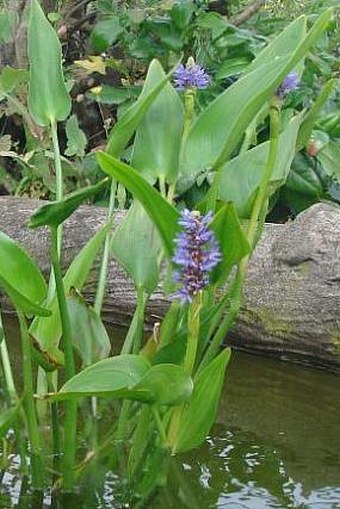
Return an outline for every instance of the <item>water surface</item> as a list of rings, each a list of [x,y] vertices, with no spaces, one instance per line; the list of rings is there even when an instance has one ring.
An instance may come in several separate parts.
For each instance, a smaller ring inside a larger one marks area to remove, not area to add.
[[[167,482],[154,499],[145,506],[151,509],[223,509],[267,509],[271,508],[290,509],[340,509],[340,375],[237,352],[232,357],[218,415],[217,423],[203,446],[189,453],[177,456],[171,463]],[[118,478],[115,473],[100,465],[89,476],[77,495],[66,501],[55,500],[52,507],[59,508],[118,509],[125,507],[121,501]],[[19,506],[19,493],[24,491],[17,469],[16,459],[13,455],[10,469],[2,472],[0,508],[23,507],[51,507],[51,497],[46,493],[42,501],[33,500],[31,495],[22,496]]]

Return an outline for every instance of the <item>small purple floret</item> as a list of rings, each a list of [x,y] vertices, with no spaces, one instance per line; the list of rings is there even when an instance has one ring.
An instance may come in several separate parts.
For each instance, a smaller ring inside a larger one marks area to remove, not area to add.
[[[210,82],[210,78],[202,67],[194,63],[189,63],[185,66],[181,64],[177,67],[174,73],[174,84],[176,89],[180,91],[186,90],[190,88],[204,89],[207,88]]]
[[[212,214],[210,211],[203,217],[198,211],[191,211],[184,209],[179,220],[179,224],[183,227],[183,231],[177,235],[174,241],[177,247],[172,261],[178,266],[178,270],[174,273],[173,280],[181,286],[173,297],[181,300],[184,302],[191,302],[195,295],[209,285],[209,273],[222,259],[219,247],[213,231],[208,228],[212,219]]]
[[[277,90],[276,95],[282,99],[286,94],[290,92],[298,89],[300,84],[300,80],[299,76],[296,71],[293,71],[287,75],[284,79],[282,83]]]

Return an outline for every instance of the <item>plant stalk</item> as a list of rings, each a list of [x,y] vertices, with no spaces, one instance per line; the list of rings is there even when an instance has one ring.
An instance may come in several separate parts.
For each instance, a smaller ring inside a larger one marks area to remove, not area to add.
[[[65,359],[65,367],[66,381],[74,376],[75,372],[72,341],[72,335],[70,319],[68,311],[64,285],[63,281],[58,252],[58,229],[52,226],[51,231],[51,255],[52,263],[55,279],[57,296],[61,321],[62,327],[62,342]],[[65,433],[63,457],[63,485],[66,492],[72,488],[74,481],[74,467],[75,459],[76,435],[77,401],[71,400],[66,402],[65,429]]]
[[[200,324],[200,311],[202,307],[202,292],[199,292],[193,299],[189,307],[188,313],[187,324],[188,331],[186,351],[183,366],[186,371],[191,375],[193,371],[195,364],[197,352]],[[168,442],[172,449],[175,449],[182,416],[185,405],[182,404],[175,407],[172,414],[169,427],[168,436]]]
[[[26,414],[31,450],[31,460],[32,482],[33,487],[39,490],[43,488],[44,484],[43,465],[42,450],[35,406],[33,397],[34,393],[33,388],[33,376],[30,339],[27,326],[26,319],[22,311],[17,308],[17,312],[19,320],[22,346],[22,353],[23,359],[22,363],[24,388],[24,403]]]
[[[183,366],[186,371],[190,374],[192,374],[196,359],[197,350],[199,334],[200,326],[200,311],[202,307],[202,292],[200,292],[195,296],[194,296],[193,300],[189,307],[188,316],[188,331],[187,346]]]
[[[108,266],[110,253],[111,233],[110,229],[108,229],[105,239],[103,254],[99,277],[98,285],[94,305],[94,309],[98,316],[100,316],[104,297]],[[117,186],[116,180],[112,179],[111,184],[109,204],[107,215],[106,223],[110,224],[112,220],[114,211]]]
[[[56,177],[56,201],[62,200],[63,196],[63,178],[62,173],[61,158],[58,137],[57,128],[57,124],[55,120],[51,120],[51,130],[52,142],[53,146],[54,158]]]
[[[0,350],[1,358],[6,385],[9,396],[13,405],[19,400],[18,395],[15,386],[12,369],[11,367],[9,355],[6,342],[5,334],[3,328],[1,313],[0,314],[0,330],[2,334],[2,338],[0,342]]]
[[[258,191],[253,208],[247,232],[247,237],[253,253],[258,238],[257,233],[263,226],[265,219],[268,206],[268,190],[270,182],[274,169],[278,152],[280,123],[280,103],[278,98],[274,95],[270,108],[270,142],[268,158],[265,169]],[[236,275],[231,288],[230,306],[208,348],[199,367],[199,372],[215,357],[222,343],[234,322],[240,309],[243,293],[243,288],[247,273],[250,255],[246,255],[239,263]]]

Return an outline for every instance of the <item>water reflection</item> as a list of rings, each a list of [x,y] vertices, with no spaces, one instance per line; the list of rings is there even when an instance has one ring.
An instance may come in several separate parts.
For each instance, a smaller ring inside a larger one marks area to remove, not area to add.
[[[169,460],[167,482],[154,499],[144,505],[149,509],[265,509],[269,508],[290,509],[340,509],[340,376],[241,353],[236,353],[232,360],[219,411],[218,422],[206,442],[201,448]],[[46,493],[41,501],[34,500],[20,480],[16,456],[12,457],[11,466],[2,472],[0,508],[22,507],[33,508],[48,508],[120,509],[126,507],[120,481],[114,470],[109,454],[102,463],[94,465],[88,472],[78,492],[70,497],[52,498],[50,493]]]
[[[317,509],[340,509],[340,379],[337,375],[291,365],[269,359],[258,358],[244,354],[236,354],[233,358],[220,407],[218,423],[204,446],[182,458],[176,459],[177,467],[180,471],[185,491],[178,482],[177,488],[172,486],[172,496],[175,491],[177,499],[169,506],[163,504],[162,493],[151,508],[172,507],[182,507],[244,509],[286,508]],[[190,494],[187,501],[182,493]]]

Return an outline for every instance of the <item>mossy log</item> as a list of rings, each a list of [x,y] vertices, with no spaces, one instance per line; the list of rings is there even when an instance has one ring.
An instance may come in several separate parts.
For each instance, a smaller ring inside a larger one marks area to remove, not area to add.
[[[266,224],[263,236],[257,247],[250,264],[241,312],[233,329],[226,340],[228,344],[251,351],[274,355],[299,362],[340,370],[340,209],[330,204],[316,204],[292,221],[283,225]],[[0,197],[0,229],[22,245],[31,253],[45,273],[49,272],[48,252],[49,248],[48,230],[44,229],[31,230],[26,227],[29,216],[42,202],[22,198]],[[108,322],[126,326],[130,321],[135,305],[135,291],[124,271],[113,260],[110,265],[103,312],[104,319]],[[64,225],[64,236],[63,267],[67,266],[84,243],[94,234],[105,219],[105,208],[82,206]],[[150,299],[147,316],[147,327],[160,320],[169,305],[169,299],[159,289]],[[97,263],[83,292],[90,300],[93,296],[98,271]],[[125,212],[117,212],[113,228],[121,221]],[[11,308],[3,295],[0,302],[5,310]]]

